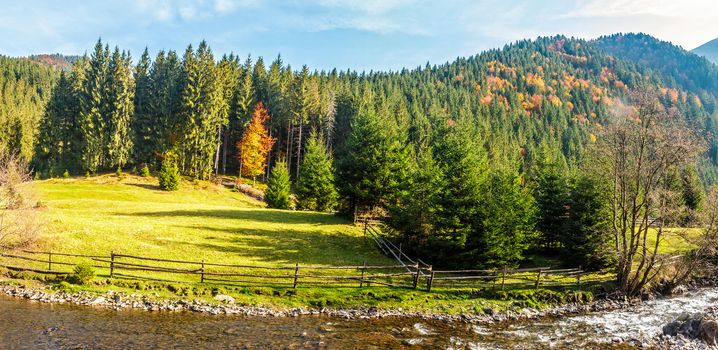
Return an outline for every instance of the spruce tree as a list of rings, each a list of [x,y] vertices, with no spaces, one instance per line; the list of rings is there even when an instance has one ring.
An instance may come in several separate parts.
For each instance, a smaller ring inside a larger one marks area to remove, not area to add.
[[[537,229],[541,234],[539,238],[539,244],[545,248],[558,248],[565,227],[568,214],[569,188],[569,179],[567,175],[568,169],[562,161],[563,157],[559,154],[551,154],[551,149],[545,148],[539,158],[534,174],[534,194],[538,210],[537,219]]]
[[[158,174],[159,186],[162,189],[166,191],[175,191],[179,189],[181,176],[177,164],[175,154],[169,153],[165,154],[160,170]]]
[[[80,102],[80,127],[84,141],[82,155],[84,169],[91,173],[96,172],[104,163],[105,148],[107,144],[106,135],[106,120],[103,114],[106,110],[105,105],[105,93],[109,58],[106,50],[103,46],[101,40],[98,40],[89,62],[89,69],[84,80]]]
[[[121,169],[129,160],[133,148],[131,125],[134,112],[134,83],[132,80],[131,61],[131,57],[125,52],[120,53],[119,49],[115,47],[109,66],[107,83],[109,111],[109,116],[107,124],[107,152],[108,156],[107,166],[114,168]]]
[[[324,139],[315,132],[312,132],[307,142],[299,176],[296,182],[296,193],[299,207],[303,209],[323,211],[327,211],[331,210],[336,206],[337,196],[334,184],[333,162],[331,156],[324,146]]]
[[[184,57],[182,76],[182,97],[180,105],[181,125],[179,129],[183,131],[182,139],[179,143],[182,171],[192,178],[207,179],[212,173],[215,157],[219,142],[216,136],[221,124],[221,119],[219,114],[220,100],[219,88],[217,83],[216,68],[212,53],[204,40],[199,44],[196,54],[190,45],[187,50]]]
[[[134,159],[137,164],[154,164],[154,152],[157,151],[155,135],[156,133],[155,128],[160,128],[164,126],[157,124],[151,108],[152,99],[156,97],[151,93],[152,83],[150,76],[150,68],[151,64],[149,54],[146,47],[134,71],[135,89],[133,125],[134,136]]]
[[[493,267],[516,266],[523,258],[523,253],[528,247],[529,240],[534,237],[536,208],[535,202],[528,189],[521,184],[521,176],[514,170],[505,170],[499,169],[492,171],[484,188],[484,199],[480,208],[482,220],[479,230],[475,230],[468,242],[464,261],[473,261],[474,265]]]
[[[394,201],[400,195],[400,191],[408,176],[408,159],[406,149],[396,129],[390,126],[369,107],[364,107],[352,122],[351,129],[345,148],[346,152],[337,164],[337,181],[340,192],[347,202],[347,208],[354,214],[358,214],[358,210],[370,210],[378,206],[385,207]]]
[[[276,163],[272,170],[268,179],[268,186],[265,195],[265,200],[270,208],[283,209],[289,209],[291,206],[291,183],[286,161],[281,161]]]
[[[564,229],[566,234],[561,235],[562,257],[568,266],[581,266],[586,269],[593,270],[599,269],[610,265],[612,261],[610,250],[610,212],[609,201],[607,197],[607,190],[600,181],[590,174],[583,174],[573,182],[569,204],[569,215]]]
[[[440,140],[437,144],[435,155],[438,160],[443,177],[443,189],[438,195],[438,204],[435,230],[437,238],[448,241],[457,249],[463,249],[469,236],[474,232],[479,230],[481,217],[480,209],[483,205],[484,196],[482,192],[487,178],[487,161],[486,156],[476,142],[476,137],[469,119],[461,119],[458,123],[450,119],[446,125],[442,127]]]

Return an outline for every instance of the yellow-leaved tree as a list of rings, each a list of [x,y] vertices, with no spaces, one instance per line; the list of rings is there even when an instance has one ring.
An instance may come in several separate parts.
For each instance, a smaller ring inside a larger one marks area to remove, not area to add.
[[[258,102],[255,106],[250,123],[246,128],[241,139],[237,144],[238,156],[240,163],[240,175],[249,176],[256,180],[256,176],[262,174],[266,165],[267,160],[267,156],[275,141],[269,134],[266,126],[269,116],[267,109],[262,102]]]

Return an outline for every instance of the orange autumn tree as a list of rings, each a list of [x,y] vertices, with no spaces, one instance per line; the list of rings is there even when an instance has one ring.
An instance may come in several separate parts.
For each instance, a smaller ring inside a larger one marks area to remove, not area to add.
[[[250,123],[244,131],[242,138],[237,144],[238,156],[240,163],[240,175],[250,176],[255,180],[257,175],[262,174],[266,164],[268,154],[275,141],[269,134],[265,124],[269,118],[268,112],[262,102],[258,102],[255,107]]]

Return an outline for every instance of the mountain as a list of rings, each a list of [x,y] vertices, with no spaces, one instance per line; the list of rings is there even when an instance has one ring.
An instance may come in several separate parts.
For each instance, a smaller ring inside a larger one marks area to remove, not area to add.
[[[718,38],[706,43],[692,50],[692,52],[696,54],[704,57],[716,64],[718,64]]]
[[[31,60],[54,68],[59,70],[70,71],[73,63],[77,61],[81,56],[74,55],[48,54],[39,54],[37,55],[32,55],[28,57]]]

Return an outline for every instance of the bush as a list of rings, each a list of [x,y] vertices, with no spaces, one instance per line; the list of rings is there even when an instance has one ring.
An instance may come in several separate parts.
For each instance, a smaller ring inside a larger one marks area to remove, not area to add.
[[[283,209],[289,209],[291,205],[290,197],[291,193],[291,184],[287,164],[281,160],[273,166],[268,182],[268,187],[265,196],[268,206],[272,208]]]
[[[116,170],[116,175],[117,177],[121,177],[122,175],[122,171],[121,167],[118,166]]]
[[[70,177],[68,170],[66,169],[63,173],[62,177],[63,175],[63,179],[64,178],[66,179]]]
[[[171,155],[167,155],[163,161],[160,171],[158,175],[160,188],[167,191],[175,191],[179,189],[180,181],[180,175],[179,170],[175,161]]]
[[[85,285],[91,282],[95,276],[95,272],[91,265],[83,263],[75,266],[73,270],[73,274],[71,274],[68,280],[74,284],[81,285]]]
[[[141,169],[140,168],[139,175],[142,177],[150,177],[151,175],[149,168],[147,165],[148,164],[144,164]]]

